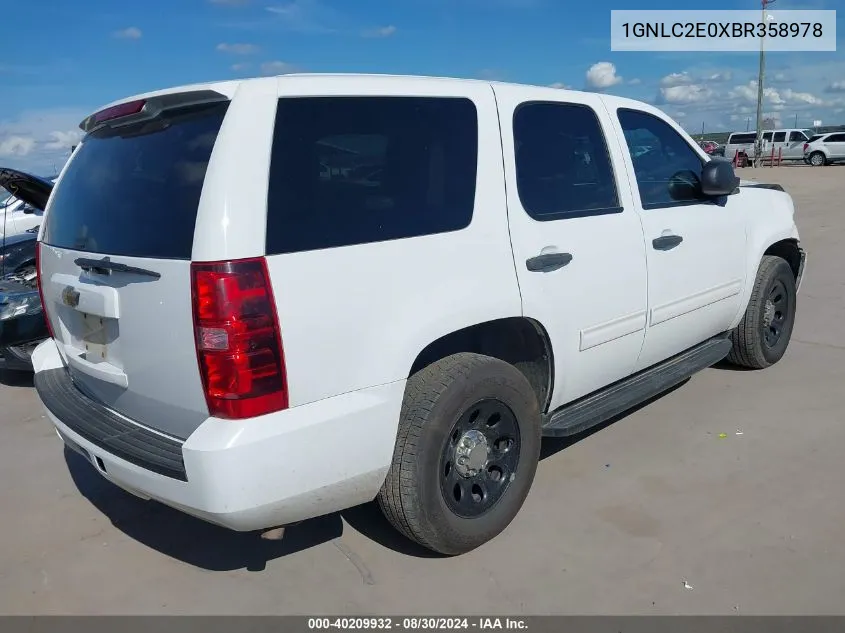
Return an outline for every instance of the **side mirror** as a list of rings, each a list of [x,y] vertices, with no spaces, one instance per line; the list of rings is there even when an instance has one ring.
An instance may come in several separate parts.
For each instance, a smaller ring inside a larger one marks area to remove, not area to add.
[[[711,197],[718,197],[730,195],[735,191],[739,184],[740,180],[735,174],[732,163],[724,159],[712,159],[703,166],[701,174],[701,191],[703,195]]]

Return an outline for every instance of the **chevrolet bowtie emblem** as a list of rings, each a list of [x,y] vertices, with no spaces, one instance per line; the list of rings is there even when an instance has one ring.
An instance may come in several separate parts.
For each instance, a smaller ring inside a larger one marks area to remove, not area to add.
[[[71,286],[66,286],[62,292],[62,300],[64,304],[72,308],[78,306],[80,297],[80,293]]]

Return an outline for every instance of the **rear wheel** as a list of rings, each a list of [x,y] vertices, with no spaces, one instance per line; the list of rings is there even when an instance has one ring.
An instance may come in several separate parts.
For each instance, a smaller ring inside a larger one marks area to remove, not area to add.
[[[826,158],[822,152],[816,152],[810,154],[809,161],[812,166],[823,166],[827,163]]]
[[[772,256],[764,256],[761,262],[747,309],[740,323],[730,334],[733,346],[726,360],[737,365],[757,369],[765,368],[779,361],[786,352],[793,328],[796,308],[796,293],[795,280],[792,269],[783,258]]]
[[[454,555],[469,551],[492,539],[506,528],[521,508],[533,481],[540,453],[540,415],[536,397],[526,377],[513,366],[497,359],[476,354],[460,353],[435,362],[410,378],[405,393],[393,462],[378,498],[381,510],[398,531],[427,548],[443,554]]]

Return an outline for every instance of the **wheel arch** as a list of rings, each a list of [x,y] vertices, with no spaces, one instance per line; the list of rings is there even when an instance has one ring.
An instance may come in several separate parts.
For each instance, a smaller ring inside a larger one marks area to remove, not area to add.
[[[441,359],[456,353],[465,352],[487,355],[511,364],[524,374],[536,394],[541,411],[545,412],[551,399],[554,382],[554,356],[551,341],[546,329],[538,320],[520,316],[502,318],[474,324],[444,334],[426,345],[416,356],[408,372],[409,377],[425,367]]]
[[[739,324],[747,308],[762,259],[766,254],[781,257],[789,263],[797,282],[800,269],[801,252],[799,236],[794,222],[790,222],[790,227],[762,234],[750,232],[749,236],[747,268],[745,281],[739,308],[729,328],[732,329]]]

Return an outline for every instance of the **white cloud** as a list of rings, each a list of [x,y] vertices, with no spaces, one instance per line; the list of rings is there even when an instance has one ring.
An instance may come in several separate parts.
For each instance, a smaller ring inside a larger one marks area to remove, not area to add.
[[[825,88],[825,92],[832,93],[836,93],[845,92],[845,81],[834,81]]]
[[[632,78],[626,83],[629,85],[640,85],[642,82],[642,80],[638,78]]]
[[[216,46],[216,51],[238,55],[249,55],[258,52],[259,48],[255,44],[241,43],[221,43]]]
[[[728,82],[733,79],[733,72],[729,71],[722,71],[709,74],[706,78],[706,81],[715,83]]]
[[[550,83],[549,87],[559,89],[570,89],[570,86],[567,85],[562,82],[555,82],[551,84]]]
[[[261,64],[261,72],[265,75],[276,75],[293,73],[297,71],[295,66],[286,62],[280,61],[269,61]]]
[[[824,100],[808,92],[795,91],[791,89],[780,90],[770,87],[763,87],[764,102],[775,108],[781,109],[786,106],[797,106],[810,105],[821,106],[825,104]],[[758,96],[758,85],[756,79],[745,84],[736,86],[730,91],[729,96],[736,99],[743,100],[749,103],[756,103]]]
[[[660,86],[665,87],[671,87],[692,84],[693,80],[688,72],[684,71],[685,72],[672,73],[663,77],[660,81]]]
[[[610,62],[598,62],[589,68],[586,74],[586,81],[588,87],[599,90],[604,90],[622,82],[623,78],[617,75],[616,66]]]
[[[681,104],[694,104],[710,101],[714,96],[714,91],[707,86],[699,84],[684,84],[665,87],[660,88],[659,102],[678,105]]]
[[[48,109],[23,111],[13,118],[0,120],[0,155],[9,166],[23,170],[44,174],[59,168],[65,161],[72,146],[78,143],[82,135],[78,127],[79,122],[92,112],[91,110],[76,108],[54,108]]]
[[[77,129],[76,130],[58,131],[53,131],[48,134],[52,140],[46,141],[43,145],[44,149],[49,150],[68,150],[75,145],[79,143],[83,135],[81,130]]]
[[[6,137],[0,141],[0,157],[7,157],[26,156],[33,150],[36,144],[35,139],[31,137],[15,135]]]
[[[397,32],[397,26],[389,25],[364,31],[362,34],[363,37],[372,38],[384,38],[389,37],[393,35]]]
[[[137,40],[142,37],[142,31],[138,28],[133,26],[120,30],[113,32],[113,36],[119,39],[126,39]]]
[[[808,92],[797,92],[787,88],[782,94],[785,101],[789,103],[806,103],[812,105],[822,105],[825,101]]]
[[[234,71],[239,72],[246,70],[252,65],[248,63],[237,63],[231,65],[231,69]]]

